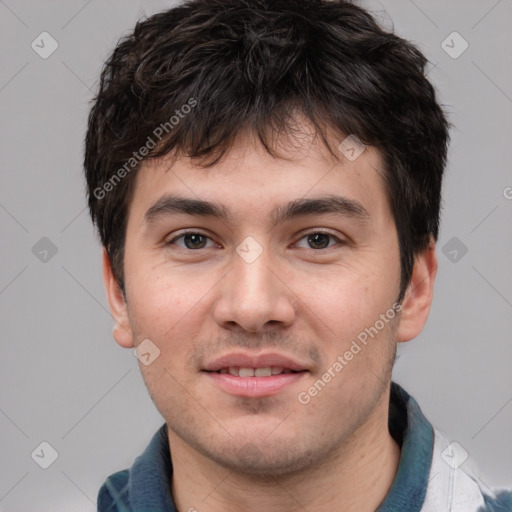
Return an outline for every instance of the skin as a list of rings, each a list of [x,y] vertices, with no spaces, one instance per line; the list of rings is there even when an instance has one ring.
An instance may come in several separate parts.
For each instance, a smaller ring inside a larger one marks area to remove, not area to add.
[[[208,169],[197,168],[187,157],[178,158],[170,170],[166,158],[146,162],[138,173],[127,224],[124,266],[126,301],[114,277],[108,257],[104,251],[104,280],[115,325],[114,339],[128,349],[149,338],[160,350],[160,355],[150,366],[139,365],[150,395],[167,424],[174,474],[170,486],[179,511],[281,511],[310,510],[367,512],[376,510],[390,489],[399,463],[400,450],[387,429],[390,380],[397,342],[412,340],[422,329],[429,314],[437,265],[434,244],[416,256],[413,275],[399,313],[305,405],[296,397],[314,384],[350,346],[354,339],[392,307],[399,294],[400,267],[398,237],[381,175],[382,163],[379,151],[369,146],[355,161],[334,158],[304,127],[303,136],[279,140],[279,159],[268,154],[250,134],[241,134],[223,161]],[[220,389],[202,369],[214,357],[238,349],[255,355],[270,349],[302,362],[308,370],[293,384],[270,397],[240,398]],[[277,205],[305,197],[314,198],[331,194],[347,197],[363,206],[369,215],[363,218],[331,213],[304,215],[272,226],[268,213]],[[179,214],[161,215],[148,224],[145,212],[167,193],[220,203],[230,212],[230,224],[216,218]],[[249,235],[262,247],[262,254],[249,264],[235,250]],[[199,248],[179,236],[184,228],[206,235]],[[333,235],[316,242],[307,236],[318,232]],[[334,147],[343,139],[331,134]]]

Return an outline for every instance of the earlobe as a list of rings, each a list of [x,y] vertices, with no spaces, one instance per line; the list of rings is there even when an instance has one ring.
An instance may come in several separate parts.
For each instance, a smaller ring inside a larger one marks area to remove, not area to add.
[[[110,259],[105,249],[103,249],[103,276],[104,284],[111,313],[115,323],[113,331],[113,338],[119,345],[125,348],[130,348],[134,346],[133,337],[129,320],[127,305],[122,291],[117,280],[114,275]]]
[[[397,332],[397,342],[405,342],[411,340],[420,334],[426,323],[431,307],[433,296],[434,283],[438,267],[435,249],[435,243],[432,239],[428,248],[416,255],[414,265],[412,276],[403,301],[400,321]]]

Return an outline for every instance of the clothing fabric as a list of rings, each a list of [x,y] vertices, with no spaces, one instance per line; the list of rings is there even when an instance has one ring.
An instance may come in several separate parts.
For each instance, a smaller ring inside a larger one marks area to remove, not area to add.
[[[398,470],[393,483],[385,499],[376,512],[512,512],[512,490],[505,490],[495,494],[472,472],[465,467],[467,455],[463,447],[456,443],[450,443],[445,436],[428,422],[417,403],[407,392],[396,383],[391,383],[389,429],[391,434],[401,447],[401,454]],[[166,427],[165,423],[155,434],[142,455],[138,456],[131,468],[115,473],[107,478],[98,495],[98,512],[176,512],[169,485],[172,475],[172,467]]]

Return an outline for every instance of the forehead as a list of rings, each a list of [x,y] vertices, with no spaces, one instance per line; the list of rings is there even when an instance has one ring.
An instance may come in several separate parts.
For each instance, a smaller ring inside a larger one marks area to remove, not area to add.
[[[214,207],[213,215],[230,222],[244,219],[261,220],[261,215],[267,216],[268,223],[274,223],[287,217],[282,205],[290,206],[290,202],[303,203],[305,199],[331,196],[341,198],[337,205],[346,210],[377,218],[390,213],[383,177],[384,170],[381,153],[371,146],[355,148],[363,151],[353,160],[343,144],[338,156],[333,156],[324,144],[306,135],[280,140],[277,157],[270,154],[254,137],[245,135],[237,138],[231,148],[218,163],[210,167],[202,167],[188,157],[164,157],[144,162],[136,176],[130,214],[141,222],[149,219],[159,212],[157,207],[170,196],[188,199],[195,202],[196,209]],[[346,138],[331,136],[330,144],[336,149]]]

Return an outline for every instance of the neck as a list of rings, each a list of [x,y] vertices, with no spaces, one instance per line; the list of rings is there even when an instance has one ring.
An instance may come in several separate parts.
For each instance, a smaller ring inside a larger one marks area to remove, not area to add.
[[[178,511],[183,512],[237,512],[241,510],[252,512],[264,510],[268,512],[290,512],[298,510],[322,510],[326,512],[374,512],[383,501],[391,486],[397,471],[400,457],[400,448],[388,432],[389,390],[382,397],[370,418],[358,428],[346,442],[320,463],[294,474],[264,477],[237,473],[221,467],[186,444],[168,428],[173,464],[172,492]]]

